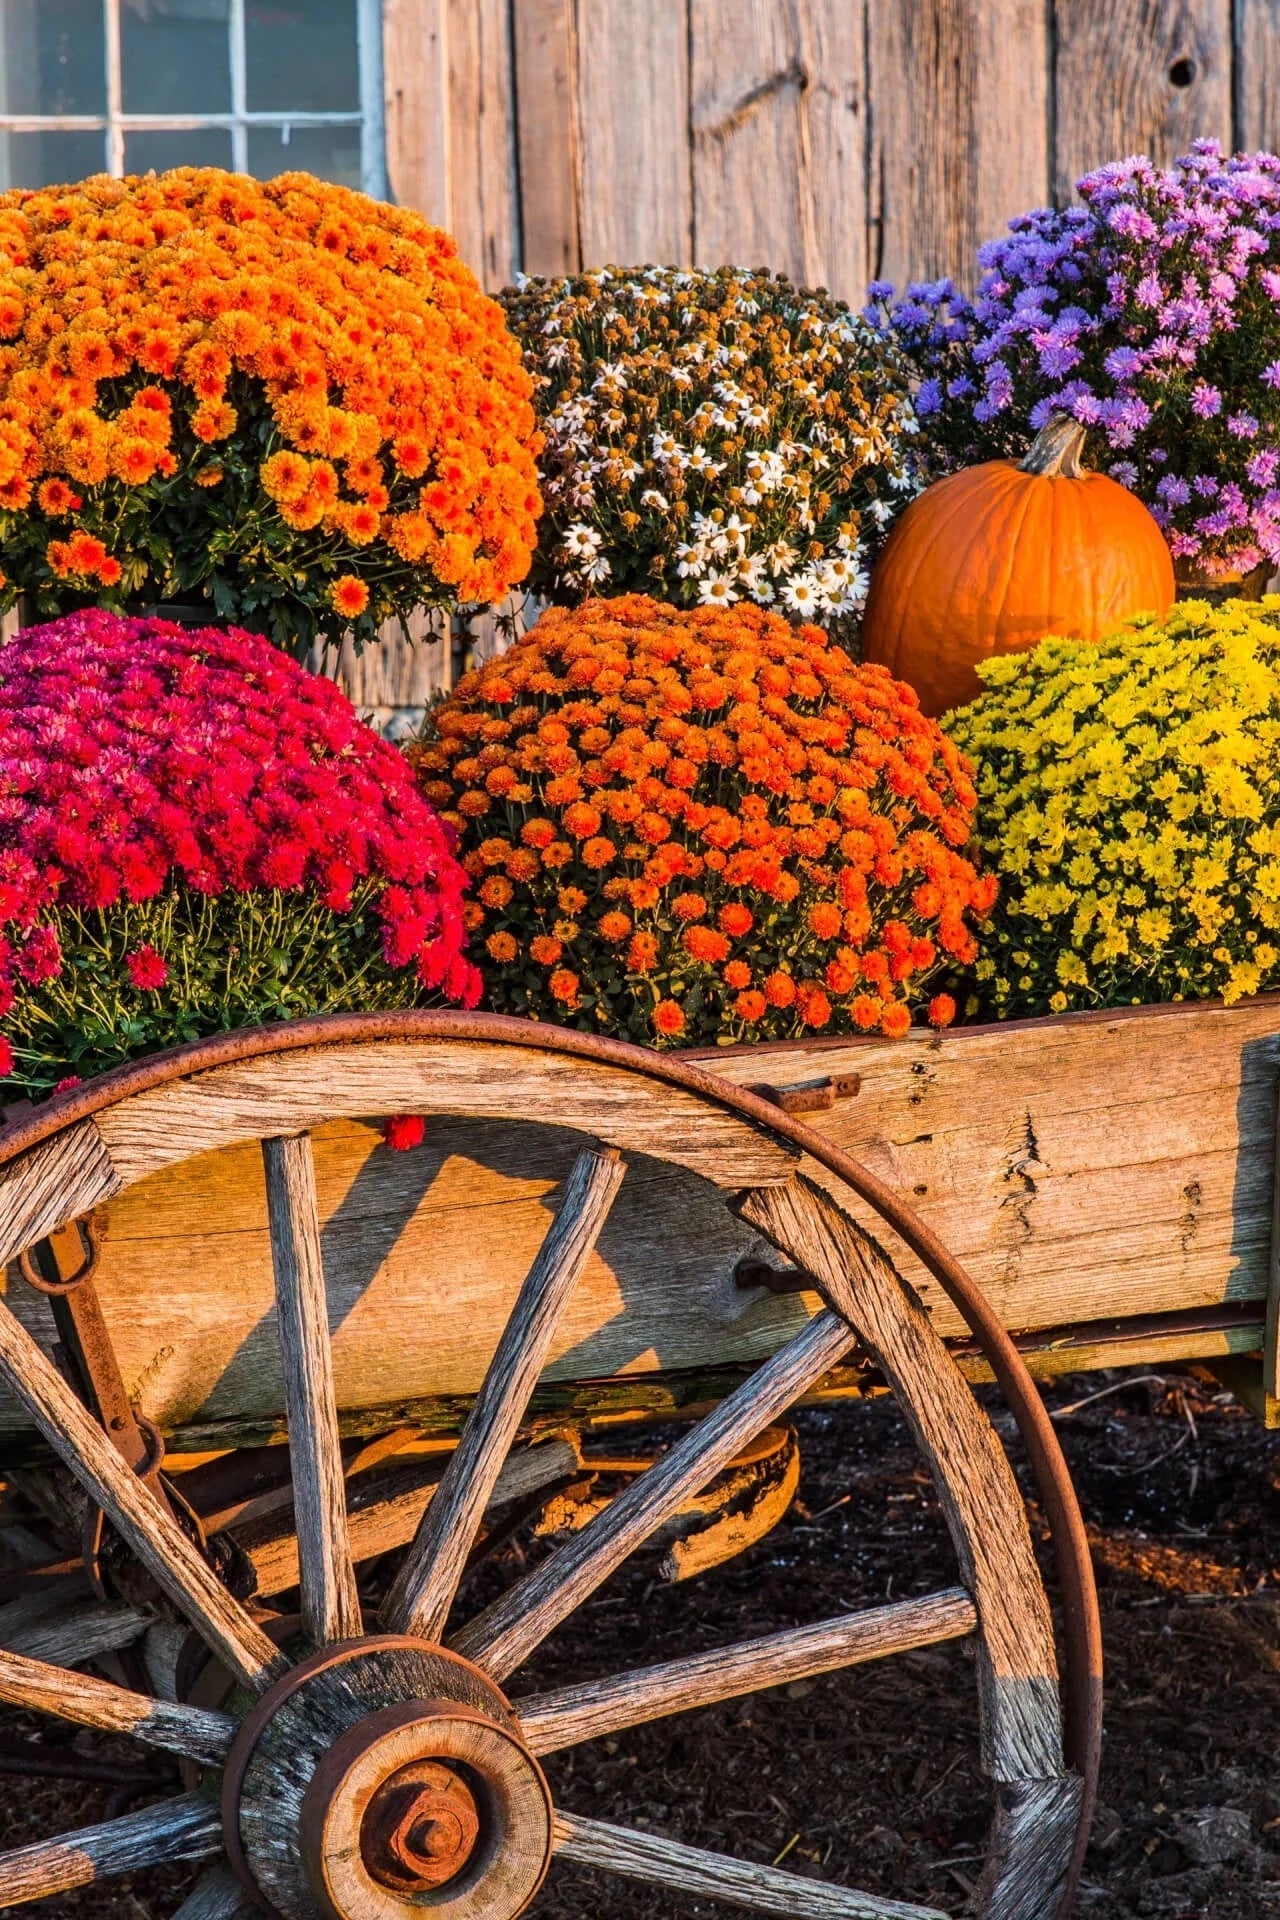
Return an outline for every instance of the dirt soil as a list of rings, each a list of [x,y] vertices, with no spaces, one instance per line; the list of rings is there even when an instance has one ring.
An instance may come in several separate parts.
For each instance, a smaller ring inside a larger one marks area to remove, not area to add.
[[[1048,1388],[1089,1521],[1099,1570],[1108,1658],[1106,1751],[1101,1804],[1078,1912],[1092,1920],[1253,1920],[1280,1911],[1280,1446],[1208,1380],[1166,1372],[1065,1379]],[[554,1757],[547,1765],[556,1798],[569,1809],[931,1906],[962,1913],[980,1858],[989,1804],[976,1763],[971,1657],[962,1645],[918,1653],[652,1725]],[[658,1582],[656,1556],[640,1556],[543,1649],[513,1692],[623,1669],[951,1583],[956,1573],[932,1490],[893,1403],[881,1400],[800,1415],[804,1467],[800,1498],[772,1537],[732,1564],[675,1589]],[[10,1715],[0,1720],[0,1845],[9,1846],[137,1807],[175,1784],[164,1760],[128,1745]],[[708,1920],[728,1909],[556,1865],[532,1912],[544,1920]],[[170,1868],[49,1902],[37,1910],[55,1920],[169,1920],[192,1873]],[[100,1783],[14,1775],[13,1766],[54,1764],[68,1742],[111,1776]],[[515,1544],[474,1578],[464,1597],[479,1605],[542,1546]]]

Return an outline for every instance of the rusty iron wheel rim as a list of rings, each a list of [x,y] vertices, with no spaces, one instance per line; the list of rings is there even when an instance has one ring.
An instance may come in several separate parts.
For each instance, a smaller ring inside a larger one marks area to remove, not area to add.
[[[0,1130],[0,1167],[64,1129],[134,1095],[236,1061],[295,1051],[385,1041],[472,1040],[596,1060],[712,1100],[807,1154],[871,1206],[935,1278],[969,1328],[1015,1419],[1044,1505],[1062,1598],[1065,1679],[1063,1689],[1067,1760],[1083,1781],[1083,1801],[1071,1871],[1059,1911],[1065,1914],[1072,1904],[1096,1802],[1102,1726],[1102,1650],[1099,1606],[1085,1527],[1057,1434],[1018,1348],[977,1284],[909,1204],[886,1182],[796,1118],[760,1096],[703,1071],[694,1061],[652,1051],[624,1042],[502,1015],[435,1010],[320,1015],[197,1041],[118,1068],[33,1108],[20,1109]]]

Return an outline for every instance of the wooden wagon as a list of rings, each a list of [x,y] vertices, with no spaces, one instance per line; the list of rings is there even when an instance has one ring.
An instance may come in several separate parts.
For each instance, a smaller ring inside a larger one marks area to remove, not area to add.
[[[1271,1253],[1280,1003],[1275,999],[872,1040],[755,1047],[673,1058],[512,1020],[444,1013],[335,1019],[231,1036],[141,1063],[12,1118],[0,1134],[0,1474],[8,1489],[0,1613],[0,1699],[176,1751],[188,1791],[165,1804],[0,1855],[0,1909],[163,1861],[207,1862],[180,1920],[333,1919],[510,1920],[530,1906],[555,1856],[759,1913],[845,1920],[928,1920],[934,1911],[577,1816],[552,1803],[540,1757],[647,1720],[949,1639],[969,1638],[994,1816],[977,1906],[987,1920],[1046,1920],[1069,1905],[1097,1776],[1101,1674],[1097,1613],[1081,1520],[1031,1374],[1149,1359],[1209,1358],[1267,1413],[1279,1397]],[[954,1587],[533,1695],[519,1677],[528,1657],[642,1544],[664,1539],[675,1572],[694,1572],[761,1534],[791,1501],[798,1469],[782,1417],[798,1401],[874,1390],[896,1394],[937,1486],[959,1564]],[[1012,1468],[968,1381],[995,1378],[1018,1420],[1053,1535],[1063,1607],[1059,1650]],[[558,1505],[543,1553],[480,1611],[454,1605],[479,1545]],[[591,1478],[602,1435],[653,1418],[680,1421],[679,1438],[603,1494]],[[425,1144],[400,1155],[383,1145],[381,1116],[427,1115]],[[375,1616],[361,1584],[401,1555]]]

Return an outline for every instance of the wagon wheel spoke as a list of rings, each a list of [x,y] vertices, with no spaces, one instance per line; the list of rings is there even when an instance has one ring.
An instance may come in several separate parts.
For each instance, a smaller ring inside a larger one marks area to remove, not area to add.
[[[674,1891],[716,1900],[748,1911],[805,1920],[946,1920],[939,1910],[876,1896],[692,1847],[659,1836],[558,1812],[556,1819],[556,1846],[558,1858]]]
[[[187,1897],[173,1915],[171,1920],[260,1920],[262,1909],[249,1898],[243,1885],[226,1866],[214,1866],[205,1872]]]
[[[715,1649],[682,1659],[513,1701],[531,1751],[543,1755],[659,1718],[892,1655],[968,1636],[978,1623],[974,1604],[961,1589],[950,1590]]]
[[[360,1635],[363,1624],[350,1542],[311,1139],[305,1132],[262,1141],[296,1527],[300,1564],[300,1611],[304,1631],[319,1645]]]
[[[154,1865],[212,1858],[222,1851],[222,1827],[217,1807],[202,1794],[185,1795],[106,1823],[69,1832],[0,1855],[0,1910],[80,1888]]]
[[[499,1682],[522,1664],[543,1640],[685,1501],[721,1472],[739,1449],[795,1401],[846,1354],[857,1338],[848,1325],[832,1313],[823,1311],[574,1537],[467,1625],[451,1644],[456,1650],[485,1668]]]
[[[587,1149],[579,1153],[567,1181],[560,1207],[524,1282],[493,1357],[473,1409],[381,1614],[386,1629],[436,1641],[442,1635],[474,1538],[547,1357],[560,1314],[594,1248],[626,1170],[615,1149]]]
[[[977,1641],[983,1763],[989,1774],[1002,1783],[1061,1777],[1063,1762],[1057,1662],[1050,1614],[1033,1552],[1022,1498],[1001,1444],[970,1393],[958,1379],[917,1295],[905,1284],[883,1250],[830,1196],[801,1175],[784,1187],[758,1188],[738,1198],[734,1209],[813,1277],[842,1320],[861,1329],[865,1345],[894,1389],[933,1476],[964,1582],[974,1597],[982,1629]]]
[[[256,1692],[268,1686],[280,1659],[271,1641],[226,1589],[170,1513],[153,1498],[6,1303],[0,1302],[0,1376],[57,1454],[100,1507],[159,1585],[238,1679]]]
[[[228,1716],[188,1705],[171,1703],[136,1693],[103,1680],[76,1673],[17,1654],[0,1650],[0,1703],[46,1713],[78,1725],[126,1735],[207,1764],[221,1764],[234,1738],[236,1723]]]

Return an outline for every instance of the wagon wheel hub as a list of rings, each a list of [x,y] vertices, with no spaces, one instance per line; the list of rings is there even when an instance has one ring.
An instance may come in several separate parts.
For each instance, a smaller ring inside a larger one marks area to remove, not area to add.
[[[380,1885],[407,1892],[433,1889],[454,1879],[472,1859],[480,1831],[481,1814],[476,1795],[464,1774],[450,1763],[434,1760],[404,1767],[384,1781],[369,1801],[360,1828],[360,1849],[365,1868]]]
[[[478,1668],[431,1642],[400,1636],[373,1636],[328,1647],[292,1669],[251,1709],[229,1757],[223,1784],[223,1817],[228,1853],[245,1886],[285,1920],[407,1920],[427,1908],[442,1920],[515,1920],[540,1886],[552,1849],[552,1805],[545,1779],[503,1694]]]

